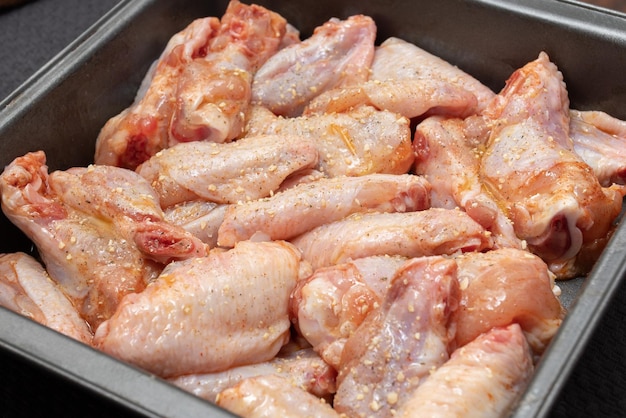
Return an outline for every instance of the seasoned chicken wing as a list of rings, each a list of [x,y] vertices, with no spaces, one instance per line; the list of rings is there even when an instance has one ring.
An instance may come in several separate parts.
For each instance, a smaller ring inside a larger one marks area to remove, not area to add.
[[[97,137],[94,161],[98,164],[106,164],[134,169],[139,164],[160,150],[169,147],[169,127],[172,113],[176,104],[177,81],[183,67],[202,54],[207,48],[209,42],[219,31],[220,19],[213,17],[206,17],[194,21],[170,39],[160,57],[144,78],[133,104],[106,122]]]
[[[96,143],[95,163],[119,166],[133,169],[159,151],[180,142],[204,140],[218,142],[230,141],[241,133],[251,96],[252,75],[269,56],[276,52],[286,31],[286,21],[281,16],[258,5],[247,5],[235,0],[231,0],[221,21],[214,17],[199,19],[171,38],[161,56],[146,76],[135,101],[131,106],[109,120],[101,130]]]
[[[297,386],[293,385],[290,379],[276,375],[264,375],[245,379],[233,387],[224,390],[218,395],[216,404],[239,416],[247,418],[259,418],[270,417],[293,418],[311,417],[320,418],[339,418],[340,416],[325,400],[317,397]]]
[[[339,370],[342,351],[346,341],[370,313],[379,306],[395,273],[406,261],[406,257],[382,255],[362,258],[333,266],[317,269],[310,277],[299,281],[291,296],[290,311],[293,323],[300,334],[306,339],[328,364]]]
[[[437,369],[410,395],[410,399],[399,408],[396,417],[409,418],[431,417],[436,418],[497,418],[510,415],[517,399],[522,394],[530,380],[534,369],[529,348],[519,326],[514,324],[504,328],[495,328],[479,336],[465,346],[454,351],[449,360]]]
[[[329,115],[317,115],[288,118],[278,117],[268,110],[259,106],[254,106],[250,113],[250,119],[247,125],[247,136],[265,134],[294,135],[314,141],[319,151],[319,160],[318,169],[330,177],[345,175],[356,176],[374,173],[405,174],[411,168],[414,158],[411,148],[411,137],[409,120],[392,112],[378,110],[370,106],[362,106],[345,113]]]
[[[413,259],[396,272],[390,287],[380,307],[369,315],[361,325],[348,339],[344,348],[337,382],[338,388],[334,401],[335,410],[350,417],[365,416],[392,417],[395,411],[428,376],[432,369],[438,367],[448,360],[450,345],[454,337],[454,327],[448,327],[450,316],[458,302],[458,287],[455,262],[442,257],[421,257]]]
[[[223,246],[233,246],[237,241],[249,239],[259,232],[272,239],[290,239],[321,225],[339,220],[353,213],[376,212],[406,212],[427,209],[430,205],[430,184],[421,177],[412,175],[371,174],[366,176],[325,178],[309,183],[302,183],[265,199],[252,201],[230,206],[218,231],[218,245]]]
[[[476,127],[471,125],[479,123],[480,119],[462,119],[438,117],[431,117],[417,124],[413,145],[416,154],[415,165],[415,173],[424,176],[432,186],[431,199],[431,206],[451,209],[458,207],[464,209],[467,214],[493,234],[494,245],[499,248],[504,247],[523,248],[525,243],[517,237],[511,222],[483,184],[480,177],[480,161],[479,144],[474,144],[472,136]]]
[[[458,67],[405,40],[391,36],[383,42],[376,50],[375,57],[372,65],[370,79],[382,81],[389,80],[413,80],[417,81],[432,79],[444,81],[452,86],[464,89],[474,95],[476,99],[476,111],[480,113],[484,107],[488,104],[495,94],[492,90]]]
[[[507,248],[482,253],[468,253],[454,257],[458,267],[458,278],[461,290],[461,296],[459,307],[453,314],[454,320],[457,325],[456,339],[457,345],[462,346],[494,327],[503,327],[513,323],[519,323],[534,352],[540,356],[558,330],[565,316],[565,310],[557,296],[559,290],[555,287],[553,275],[546,264],[538,257],[526,251]]]
[[[603,248],[598,242],[606,240],[622,205],[622,196],[618,191],[601,187],[591,168],[576,154],[569,133],[570,116],[568,95],[561,74],[545,53],[541,53],[538,58],[514,72],[503,89],[484,112],[492,127],[481,162],[481,176],[493,195],[512,221],[518,237],[527,241],[530,249],[543,258],[560,278],[572,277],[589,271],[587,255],[577,259],[583,248]]]
[[[376,36],[376,25],[370,16],[356,15],[343,20],[332,18],[322,25],[316,28],[310,38],[282,49],[267,60],[254,76],[252,87],[252,99],[254,103],[264,106],[277,115],[293,117],[300,115],[305,105],[316,96],[329,89],[351,85],[367,80],[370,66],[374,56],[374,43]]]
[[[97,328],[94,338],[94,345],[103,351],[166,378],[184,375],[219,372],[238,366],[271,360],[289,339],[290,320],[288,310],[289,296],[301,274],[300,255],[296,248],[285,242],[257,242],[243,241],[229,251],[215,249],[205,257],[170,263],[156,280],[142,292],[126,296],[112,317]]]
[[[570,135],[572,139],[575,152],[592,168],[601,185],[606,187],[612,184],[626,185],[626,122],[615,118],[603,112],[595,111],[582,111],[570,110]]]
[[[301,171],[305,171],[317,165],[319,152],[313,141],[294,136],[280,135],[260,135],[243,138],[239,140],[224,144],[205,142],[195,142],[180,144],[160,152],[138,167],[137,172],[149,181],[158,194],[161,205],[165,208],[187,201],[203,200],[219,203],[234,203],[263,198],[278,190],[282,182],[289,176]]]
[[[51,280],[48,274],[38,261],[26,253],[19,252],[8,254],[0,254],[0,305],[15,312],[27,317],[61,333],[87,344],[91,344],[92,334],[87,322],[80,316],[76,308],[70,301],[55,282]]]
[[[336,389],[336,370],[326,363],[311,348],[298,350],[283,356],[279,355],[269,361],[236,367],[221,372],[202,374],[191,374],[169,379],[170,382],[179,387],[211,402],[215,402],[218,394],[222,391],[237,384],[247,378],[268,375],[277,375],[290,379],[293,385],[299,387],[312,394],[321,398],[326,398],[335,393]]]
[[[346,262],[353,259],[377,255],[399,255],[409,257],[450,254],[469,251],[480,251],[493,248],[493,240],[489,233],[463,211],[437,208],[432,208],[421,211],[402,213],[378,213],[354,214],[342,220],[320,226],[291,240],[303,252],[303,258],[310,262],[314,269]]]
[[[206,248],[203,243],[185,230],[165,222],[155,193],[144,179],[132,171],[112,166],[77,167],[64,171],[55,171],[48,176],[45,153],[39,151],[16,158],[0,175],[0,189],[2,193],[2,208],[7,217],[27,235],[37,247],[49,274],[61,287],[87,321],[94,328],[114,312],[121,298],[126,294],[140,291],[159,274],[164,262],[205,255]]]

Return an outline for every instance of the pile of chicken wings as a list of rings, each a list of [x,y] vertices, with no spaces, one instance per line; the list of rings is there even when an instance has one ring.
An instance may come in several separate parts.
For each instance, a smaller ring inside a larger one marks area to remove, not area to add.
[[[173,36],[147,74],[132,104],[105,123],[97,139],[93,165],[48,172],[45,152],[39,149],[14,159],[0,175],[2,211],[36,245],[37,256],[18,253],[0,255],[0,304],[243,416],[451,417],[507,415],[525,388],[536,364],[565,317],[557,281],[587,274],[614,231],[626,190],[626,123],[602,112],[571,109],[563,75],[545,52],[512,73],[501,92],[495,92],[459,68],[402,39],[390,37],[378,44],[375,20],[363,14],[324,22],[306,39],[279,14],[260,6],[232,0],[222,17],[199,18]]]

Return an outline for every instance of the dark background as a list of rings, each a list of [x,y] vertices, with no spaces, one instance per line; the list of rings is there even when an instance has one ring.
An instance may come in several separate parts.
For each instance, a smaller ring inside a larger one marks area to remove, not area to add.
[[[4,98],[116,4],[119,0],[64,0],[6,1],[0,0],[0,101]],[[626,310],[626,282],[624,282],[571,375],[554,408],[552,417],[626,417],[626,328],[624,321]],[[91,401],[89,405],[97,410],[82,410],[75,405],[81,401],[82,392],[77,388],[69,388],[44,375],[36,374],[36,384],[30,383],[26,376],[2,376],[0,384],[14,386],[14,391],[4,391],[21,400],[0,399],[0,416],[32,416],[56,412],[66,416],[106,416],[119,415],[120,411],[104,402]],[[594,0],[589,3],[626,12],[626,1]],[[4,369],[1,362],[15,362],[20,360],[7,355],[0,355],[0,370]],[[24,375],[38,373],[24,363]],[[20,412],[8,413],[17,406]],[[39,399],[39,405],[28,400]],[[14,408],[5,409],[9,402]],[[1,7],[9,3],[15,4],[8,7]],[[623,24],[626,29],[626,16]]]

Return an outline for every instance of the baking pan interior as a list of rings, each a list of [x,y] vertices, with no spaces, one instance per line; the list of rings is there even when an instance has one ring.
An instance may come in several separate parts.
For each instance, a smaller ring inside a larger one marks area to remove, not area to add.
[[[280,13],[301,32],[302,39],[309,36],[314,28],[333,16],[343,18],[360,13],[372,16],[377,24],[379,42],[390,36],[403,38],[457,65],[496,91],[500,90],[512,72],[545,51],[561,70],[567,85],[572,107],[581,110],[603,110],[620,119],[626,119],[626,31],[626,21],[621,15],[563,1],[413,0],[364,0],[357,2],[330,0],[260,0],[255,2]],[[96,135],[105,122],[130,104],[148,67],[158,56],[171,36],[197,17],[222,15],[227,5],[227,0],[198,2],[194,1],[137,0],[121,2],[108,14],[0,104],[0,165],[5,166],[16,157],[35,150],[45,150],[51,171],[92,163]],[[225,416],[229,414],[154,377],[0,308],[0,359],[17,373],[25,366],[33,376],[48,375],[79,388],[99,400],[142,415],[175,416]],[[590,276],[560,283],[569,314],[543,359],[527,392],[519,404],[516,416],[541,416],[547,413],[624,273],[625,230],[619,228]],[[0,223],[4,239],[0,241],[0,252],[36,252],[31,243],[1,214]],[[13,387],[32,384],[29,372],[12,379]],[[4,394],[19,390],[8,386]]]

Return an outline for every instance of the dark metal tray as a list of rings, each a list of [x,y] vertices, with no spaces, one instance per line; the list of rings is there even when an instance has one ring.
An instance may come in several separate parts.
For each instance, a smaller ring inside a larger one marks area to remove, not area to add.
[[[412,42],[457,65],[498,92],[512,71],[546,51],[563,72],[573,108],[602,110],[626,120],[626,20],[624,15],[573,1],[523,0],[412,0],[343,2],[334,0],[254,1],[280,13],[307,37],[316,26],[333,16],[342,18],[358,13],[370,15],[376,20],[380,40],[393,35]],[[211,1],[124,0],[0,104],[0,166],[4,166],[16,157],[37,149],[45,150],[51,170],[92,163],[96,135],[108,119],[130,104],[144,74],[172,35],[197,17],[223,15],[227,0]],[[125,415],[183,417],[232,415],[155,377],[6,310],[0,308],[0,363],[4,380],[0,395],[5,399],[19,395],[14,391],[29,387],[46,391],[46,385],[65,395],[63,415],[71,417],[73,411],[92,416],[109,416],[114,411]],[[589,277],[559,283],[563,291],[562,300],[569,309],[568,316],[543,358],[528,389],[514,413],[515,417],[546,416],[625,274],[626,230],[621,224]],[[0,252],[33,251],[32,244],[4,216],[0,214]]]

